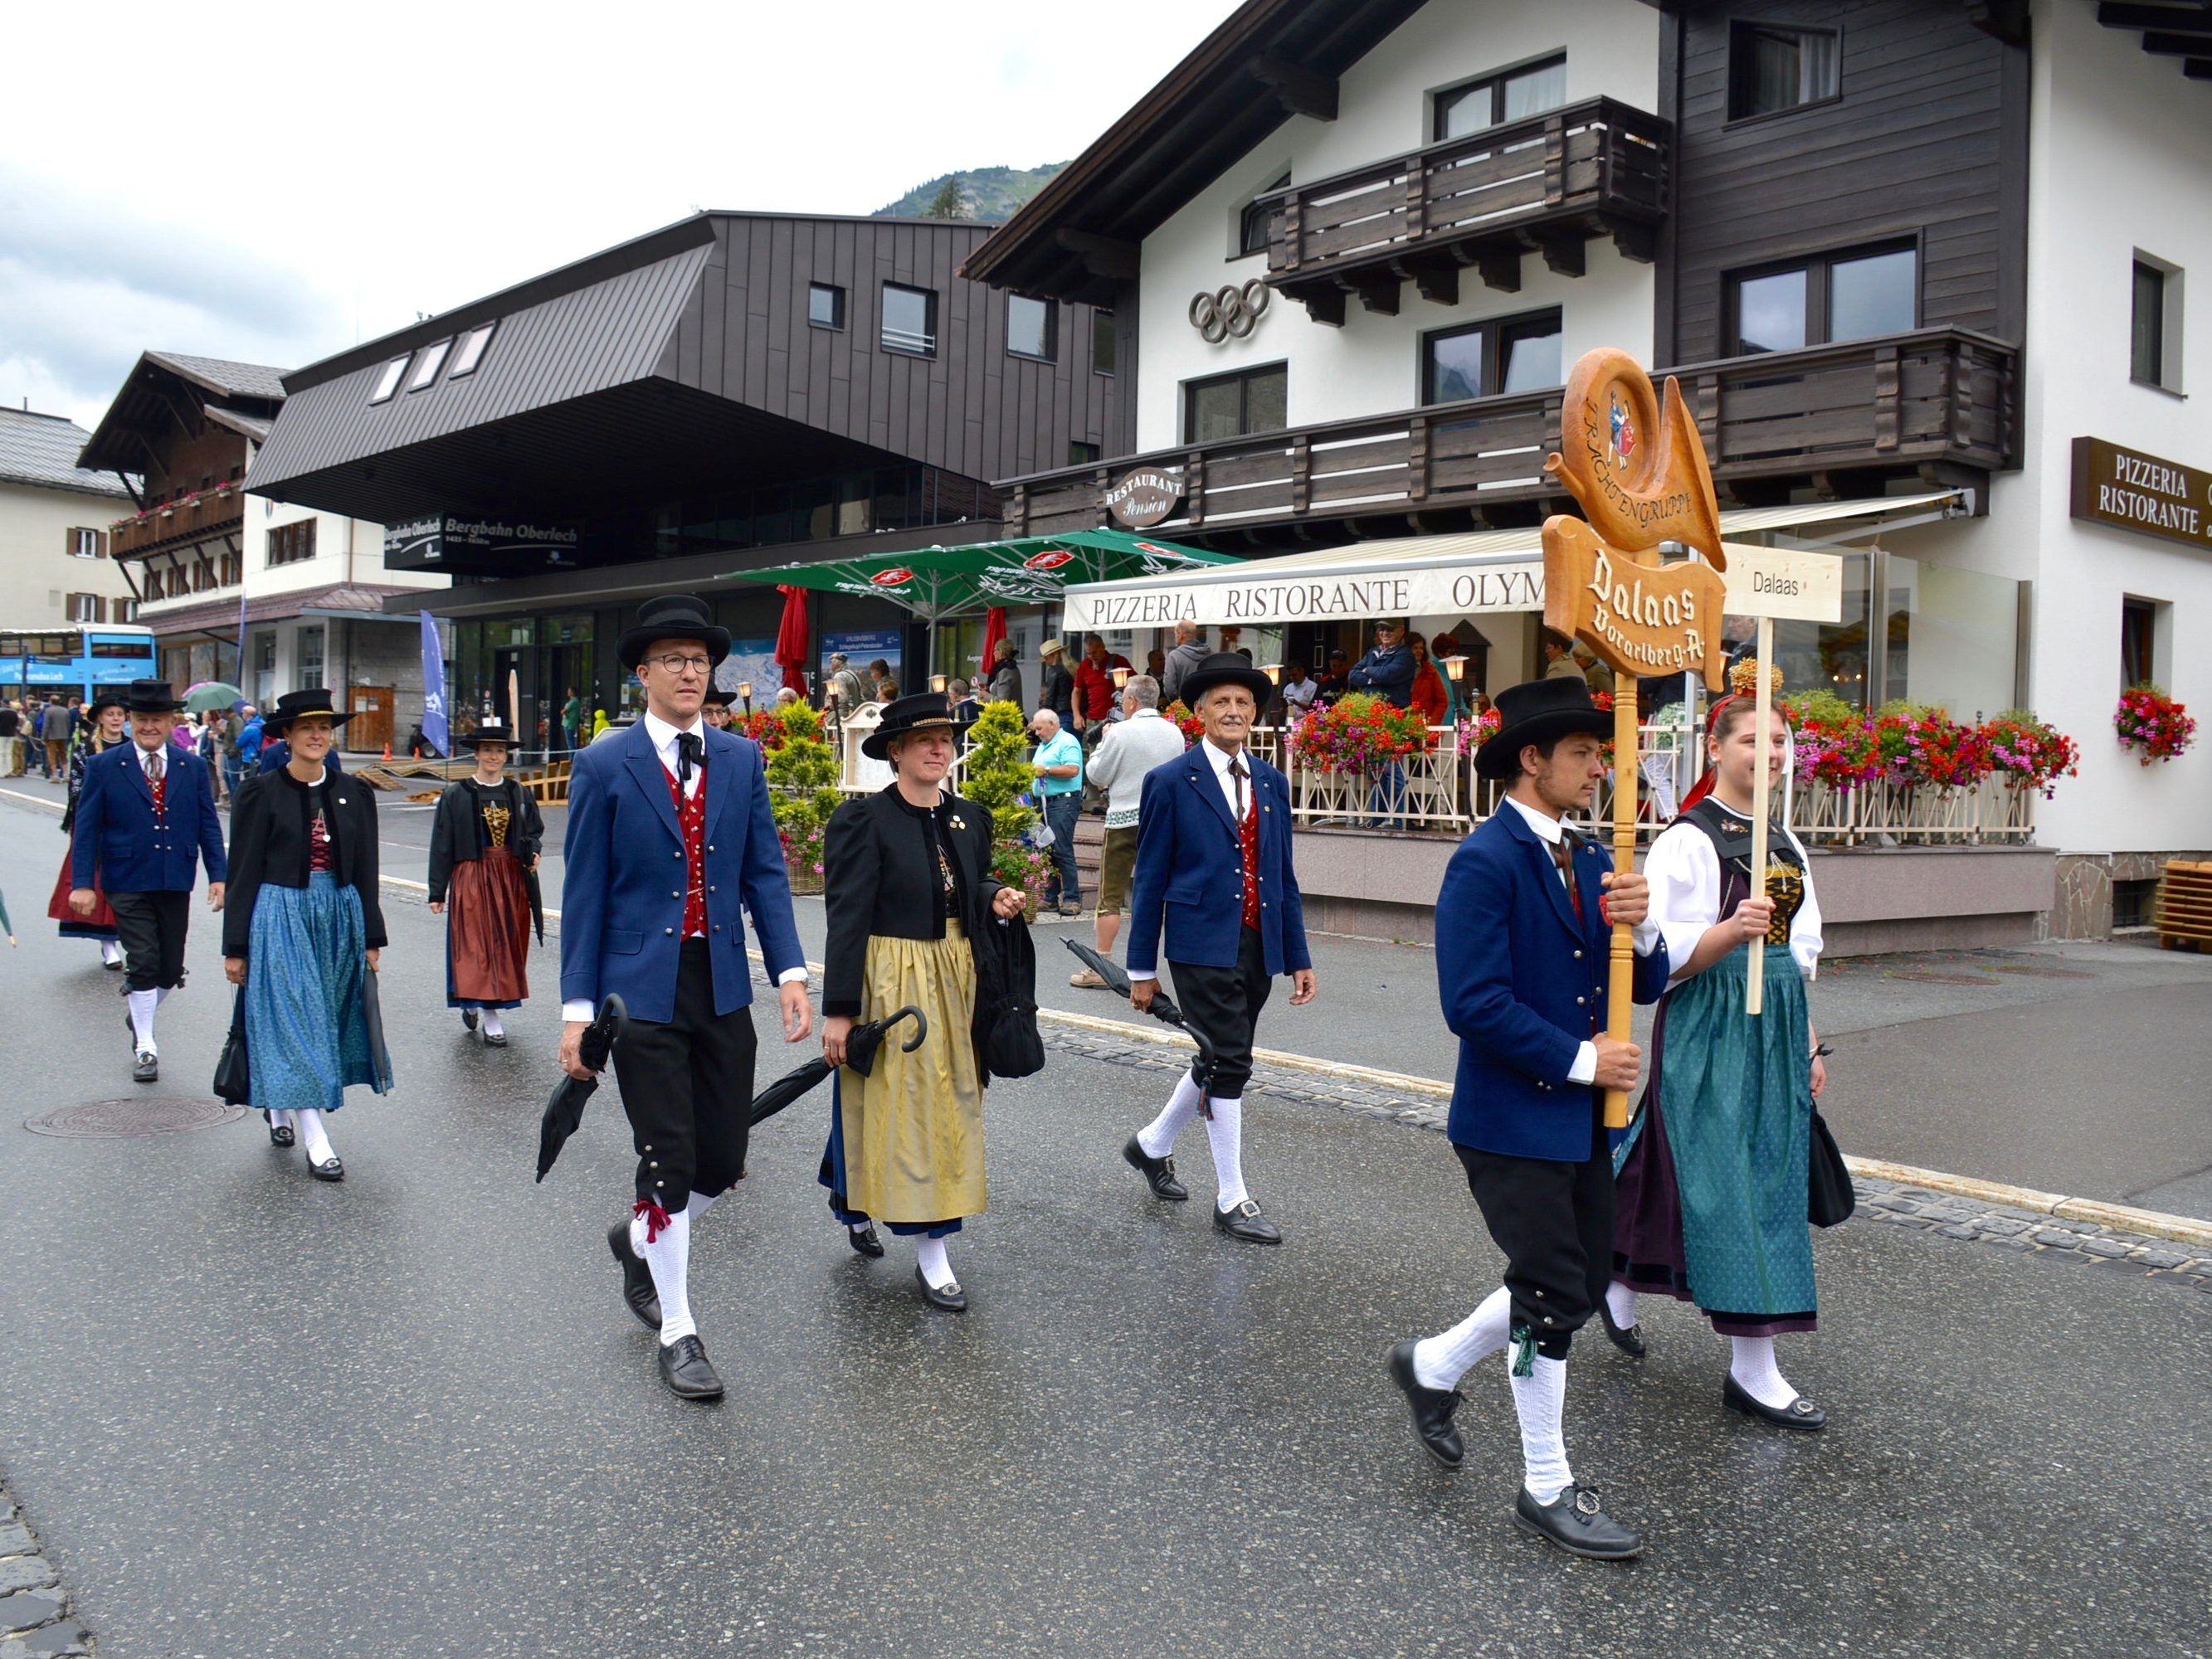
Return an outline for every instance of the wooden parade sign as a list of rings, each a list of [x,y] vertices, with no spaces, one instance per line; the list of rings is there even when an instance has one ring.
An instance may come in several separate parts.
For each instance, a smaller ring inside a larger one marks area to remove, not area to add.
[[[1727,614],[1771,620],[1800,620],[1835,623],[1842,618],[1842,557],[1834,554],[1725,543],[1727,557],[1724,610]],[[1769,660],[1771,653],[1761,647],[1761,661]]]
[[[1646,371],[1626,352],[1604,347],[1585,354],[1575,365],[1563,392],[1562,449],[1545,464],[1577,499],[1598,535],[1615,548],[1643,552],[1673,540],[1695,549],[1717,569],[1726,569],[1715,490],[1702,440],[1673,376],[1666,380],[1663,414]]]
[[[1709,690],[1719,690],[1725,683],[1726,653],[1717,642],[1726,586],[1720,573],[1701,561],[1650,565],[1606,545],[1582,520],[1557,515],[1542,528],[1546,558],[1546,625],[1583,641],[1615,671],[1641,677],[1702,672]]]

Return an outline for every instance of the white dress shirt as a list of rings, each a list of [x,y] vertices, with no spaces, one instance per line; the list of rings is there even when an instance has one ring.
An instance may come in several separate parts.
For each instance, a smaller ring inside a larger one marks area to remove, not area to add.
[[[150,750],[139,744],[131,739],[134,754],[143,773],[150,782],[157,760],[162,767],[165,779],[167,767],[172,757],[163,752],[169,746],[167,739]]]
[[[704,719],[696,716],[689,726],[679,726],[665,720],[648,710],[641,720],[658,758],[672,779],[678,777],[678,736],[686,732],[701,735],[703,746]],[[596,1006],[590,1000],[573,1000],[563,1002],[562,1012],[564,1022],[588,1022],[595,1017]],[[691,799],[703,785],[704,763],[693,769],[690,781],[683,786],[685,800]],[[778,985],[807,980],[809,969],[801,966],[784,970],[777,978]]]
[[[1722,872],[1718,853],[1711,837],[1692,824],[1680,824],[1657,836],[1646,860],[1646,873],[1651,885],[1651,916],[1667,941],[1673,970],[1669,986],[1680,983],[1692,954],[1705,931],[1718,921]],[[1790,925],[1789,949],[1805,981],[1814,981],[1823,945],[1823,921],[1809,867],[1806,869],[1804,898]],[[1809,866],[1802,844],[1786,829],[1783,830],[1800,859]],[[1748,817],[1715,802],[1747,826]]]
[[[1238,781],[1231,774],[1231,763],[1241,762],[1246,775],[1243,785],[1246,802],[1253,801],[1256,787],[1254,763],[1248,749],[1234,756],[1215,745],[1209,738],[1201,739],[1197,748],[1212,768],[1232,822],[1239,821]],[[1131,972],[1131,984],[1158,978],[1157,973]]]
[[[1558,848],[1565,835],[1564,823],[1529,806],[1511,794],[1504,797],[1504,804],[1516,810],[1531,830],[1551,848]],[[1565,1081],[1587,1085],[1595,1081],[1596,1052],[1594,1042],[1586,1040],[1581,1043]],[[1649,917],[1632,929],[1633,947],[1637,955],[1649,956],[1663,935],[1656,922]],[[1566,871],[1559,872],[1563,887],[1568,880]]]

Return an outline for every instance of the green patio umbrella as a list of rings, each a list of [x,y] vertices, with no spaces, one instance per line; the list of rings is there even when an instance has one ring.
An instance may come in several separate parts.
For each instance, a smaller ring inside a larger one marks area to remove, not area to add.
[[[994,606],[1059,604],[1070,585],[1103,582],[1238,561],[1236,556],[1181,545],[1122,530],[1092,530],[811,562],[726,573],[727,579],[884,598],[902,605],[927,623],[981,612]]]

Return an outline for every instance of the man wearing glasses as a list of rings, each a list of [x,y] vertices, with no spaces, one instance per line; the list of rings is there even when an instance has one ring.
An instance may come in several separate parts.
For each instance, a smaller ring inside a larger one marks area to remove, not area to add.
[[[757,1046],[750,1012],[752,981],[740,907],[752,915],[768,970],[778,985],[785,1041],[804,1040],[813,1026],[804,959],[758,745],[705,721],[701,709],[731,640],[694,596],[672,595],[648,601],[618,643],[618,660],[641,684],[647,712],[628,732],[576,754],[570,784],[562,915],[562,1069],[584,1079],[580,1041],[602,997],[620,995],[629,1022],[611,1055],[638,1152],[632,1213],[608,1232],[630,1312],[658,1334],[660,1377],[684,1399],[716,1400],[724,1389],[697,1334],[687,1294],[691,1225],[744,1175]]]

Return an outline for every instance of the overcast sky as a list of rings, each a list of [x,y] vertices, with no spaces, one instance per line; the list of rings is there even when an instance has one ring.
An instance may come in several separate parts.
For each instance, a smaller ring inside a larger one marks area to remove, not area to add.
[[[52,4],[10,11],[7,118],[0,128],[0,399],[94,423],[138,352],[147,347],[293,368],[707,207],[864,215],[944,171],[1066,160],[1083,149],[1233,9],[1233,0],[1121,0],[1108,12],[1035,0],[726,0],[717,5],[655,0],[569,8],[404,0],[372,8],[245,3],[198,12],[127,0],[94,10]]]

